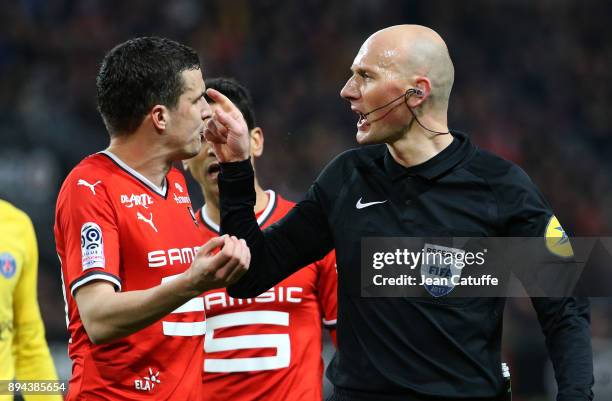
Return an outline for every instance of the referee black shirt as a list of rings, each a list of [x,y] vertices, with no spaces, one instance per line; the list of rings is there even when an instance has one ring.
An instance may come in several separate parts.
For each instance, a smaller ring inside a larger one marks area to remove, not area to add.
[[[494,399],[502,394],[503,382],[500,355],[504,298],[361,298],[360,247],[362,237],[404,236],[413,237],[542,236],[553,214],[549,205],[527,175],[516,165],[475,147],[464,134],[453,132],[454,142],[433,158],[417,166],[406,168],[396,162],[384,144],[349,150],[336,157],[314,182],[306,196],[283,220],[261,233],[253,212],[255,197],[252,168],[249,161],[222,164],[219,180],[221,207],[221,231],[247,240],[253,258],[246,276],[227,290],[232,297],[253,297],[267,290],[300,267],[319,259],[335,247],[338,270],[338,315],[337,328],[338,350],[327,372],[339,397],[352,400],[480,399]],[[591,400],[593,379],[588,300],[579,298],[531,298],[544,333],[559,387],[558,400]],[[381,202],[365,208],[356,207],[370,202]]]

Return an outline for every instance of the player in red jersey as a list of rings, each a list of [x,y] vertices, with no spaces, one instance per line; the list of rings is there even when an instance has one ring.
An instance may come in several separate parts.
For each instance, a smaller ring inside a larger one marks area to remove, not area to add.
[[[236,238],[226,236],[209,241],[200,248],[202,241],[182,174],[171,166],[172,162],[197,155],[201,148],[203,121],[212,113],[203,95],[205,87],[197,54],[192,49],[167,39],[155,38],[138,38],[123,43],[109,52],[104,59],[97,77],[97,89],[99,109],[110,135],[110,146],[104,151],[87,157],[74,168],[63,184],[57,201],[55,231],[57,251],[62,265],[62,276],[70,337],[69,354],[74,364],[67,400],[199,400],[201,396],[201,351],[206,324],[202,292],[227,285],[244,273],[250,257],[247,246]]]
[[[204,345],[205,359],[202,391],[204,401],[225,400],[315,401],[322,399],[322,378],[323,370],[321,333],[322,325],[327,327],[335,340],[337,274],[335,267],[335,256],[333,252],[320,261],[306,266],[256,298],[244,300],[230,298],[224,289],[209,291],[204,294],[204,304],[207,316],[207,332]],[[217,237],[219,230],[219,194],[217,185],[218,163],[210,147],[204,145],[200,155],[183,163],[200,184],[207,203],[197,213],[200,230],[206,239]],[[259,157],[263,150],[263,130],[256,126],[251,100],[247,90],[235,81],[221,78],[206,81],[207,86],[218,90],[227,96],[238,106],[245,118],[251,134],[251,157]],[[256,181],[257,199],[255,209],[260,226],[266,227],[281,219],[294,205],[271,190],[264,191]]]

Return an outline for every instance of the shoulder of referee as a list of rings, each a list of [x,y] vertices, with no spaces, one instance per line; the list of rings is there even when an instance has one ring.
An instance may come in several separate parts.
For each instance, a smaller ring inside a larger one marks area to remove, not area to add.
[[[539,235],[536,231],[540,231],[547,220],[553,213],[550,205],[538,188],[524,170],[514,163],[504,159],[487,151],[479,150],[477,154],[466,167],[466,169],[481,178],[486,184],[495,198],[500,224],[508,234],[524,236]],[[530,227],[526,232],[518,226]],[[509,225],[515,226],[510,230]]]
[[[379,145],[373,145],[350,149],[341,153],[331,160],[323,169],[317,178],[315,183],[323,187],[339,188],[349,177],[353,173],[355,168],[366,167],[374,160],[383,157],[387,145],[381,144]]]

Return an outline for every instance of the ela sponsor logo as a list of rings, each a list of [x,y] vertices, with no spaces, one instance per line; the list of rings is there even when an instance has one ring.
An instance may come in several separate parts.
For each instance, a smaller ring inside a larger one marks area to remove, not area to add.
[[[135,379],[134,382],[134,386],[136,390],[144,392],[151,392],[155,388],[156,384],[161,384],[161,380],[159,378],[160,372],[158,371],[154,372],[152,368],[148,368],[148,373],[143,378]]]

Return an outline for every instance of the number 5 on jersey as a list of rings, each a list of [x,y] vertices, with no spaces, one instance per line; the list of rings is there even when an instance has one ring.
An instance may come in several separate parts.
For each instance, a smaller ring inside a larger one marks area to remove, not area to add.
[[[196,336],[203,335],[206,333],[207,321],[191,322],[174,322],[162,321],[163,329],[163,334],[169,336]],[[204,312],[204,303],[202,297],[195,297],[185,303],[171,313]],[[161,283],[169,282],[175,279],[179,276],[178,275],[163,277]]]
[[[215,338],[216,330],[226,328],[247,325],[260,325],[264,324],[289,327],[289,314],[285,312],[271,311],[251,311],[231,313],[209,318],[207,322],[208,333],[205,337],[204,348],[206,353],[247,349],[276,348],[276,355],[263,357],[215,359],[209,357],[205,359],[204,372],[239,372],[271,370],[288,367],[290,363],[291,348],[289,334],[260,334]]]

